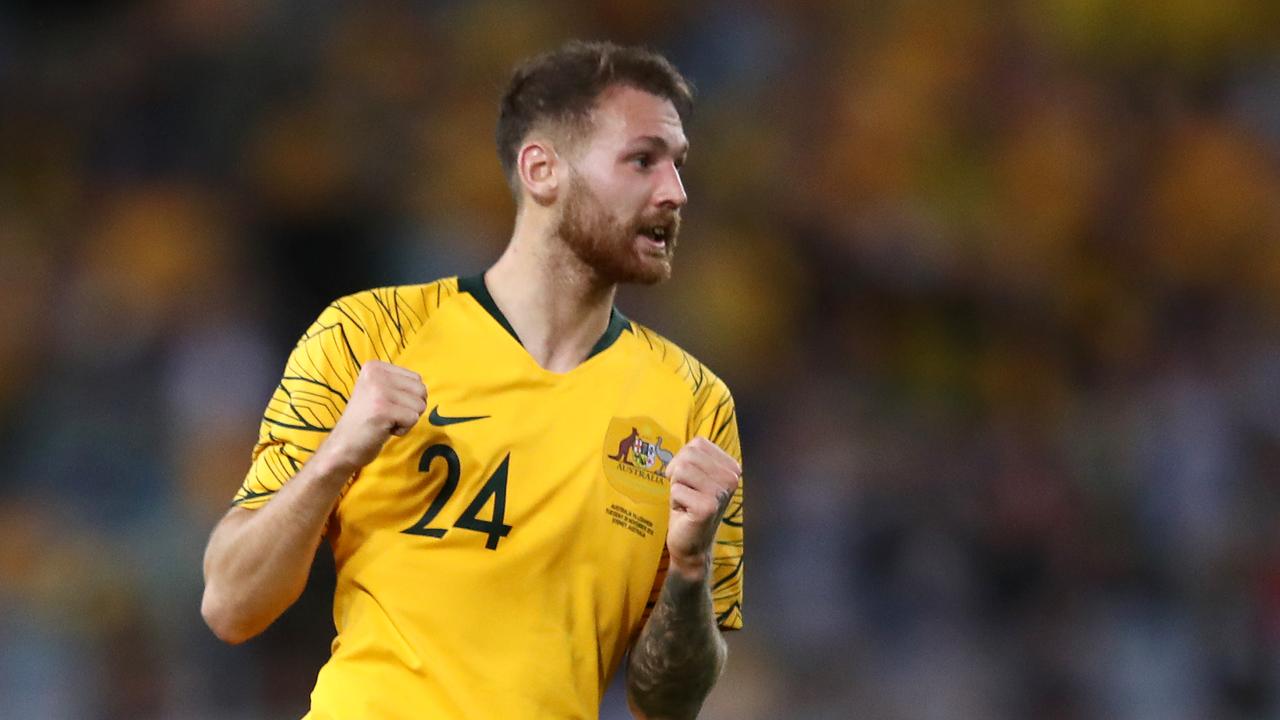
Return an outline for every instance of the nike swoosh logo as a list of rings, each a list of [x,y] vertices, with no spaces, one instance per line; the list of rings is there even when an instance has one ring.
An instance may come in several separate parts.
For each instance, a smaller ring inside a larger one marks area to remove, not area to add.
[[[439,415],[438,406],[432,409],[428,419],[431,424],[437,426],[444,426],[469,422],[488,418],[489,416],[463,416],[453,417]]]

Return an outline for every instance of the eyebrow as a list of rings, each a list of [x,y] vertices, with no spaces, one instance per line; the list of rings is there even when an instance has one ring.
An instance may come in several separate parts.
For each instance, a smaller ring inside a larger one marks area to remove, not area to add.
[[[670,145],[663,137],[652,135],[638,137],[634,142],[640,142],[655,146],[662,151],[667,151],[671,149]],[[679,149],[678,155],[687,155],[689,147],[686,141]]]

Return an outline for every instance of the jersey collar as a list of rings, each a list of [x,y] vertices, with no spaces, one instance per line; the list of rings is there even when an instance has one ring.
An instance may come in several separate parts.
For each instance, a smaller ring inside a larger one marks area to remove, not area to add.
[[[485,284],[483,274],[458,278],[458,290],[470,294],[523,348],[523,343],[497,305]],[[614,306],[611,310],[609,323],[604,333],[590,351],[588,359],[606,350],[618,339],[623,331],[631,331],[631,322]]]

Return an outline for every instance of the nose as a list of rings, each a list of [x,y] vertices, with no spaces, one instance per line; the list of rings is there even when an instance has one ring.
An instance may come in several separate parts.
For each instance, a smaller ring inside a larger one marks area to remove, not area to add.
[[[667,162],[663,166],[654,197],[655,203],[662,207],[672,210],[678,210],[686,204],[688,199],[678,169],[673,162]]]

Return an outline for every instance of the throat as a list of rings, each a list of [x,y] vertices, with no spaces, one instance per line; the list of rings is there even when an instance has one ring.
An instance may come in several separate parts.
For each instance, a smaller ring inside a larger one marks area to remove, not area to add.
[[[526,350],[535,363],[544,369],[556,373],[567,373],[576,368],[588,359],[590,355],[589,349],[584,351],[579,343],[565,343],[560,346],[530,344],[525,346]]]
[[[524,317],[524,329],[519,325],[515,325],[517,337],[532,359],[541,367],[552,372],[563,373],[572,370],[607,346],[606,339],[615,313],[610,307],[596,308],[576,318],[560,318],[560,323],[552,322],[550,318]]]
[[[483,275],[467,281],[467,288],[524,349],[535,363],[546,370],[558,373],[568,372],[610,346],[624,329],[629,329],[629,322],[612,307],[614,292],[611,286],[607,292],[582,294],[556,283],[543,284],[532,281],[528,274],[510,275],[504,272],[501,261]]]

